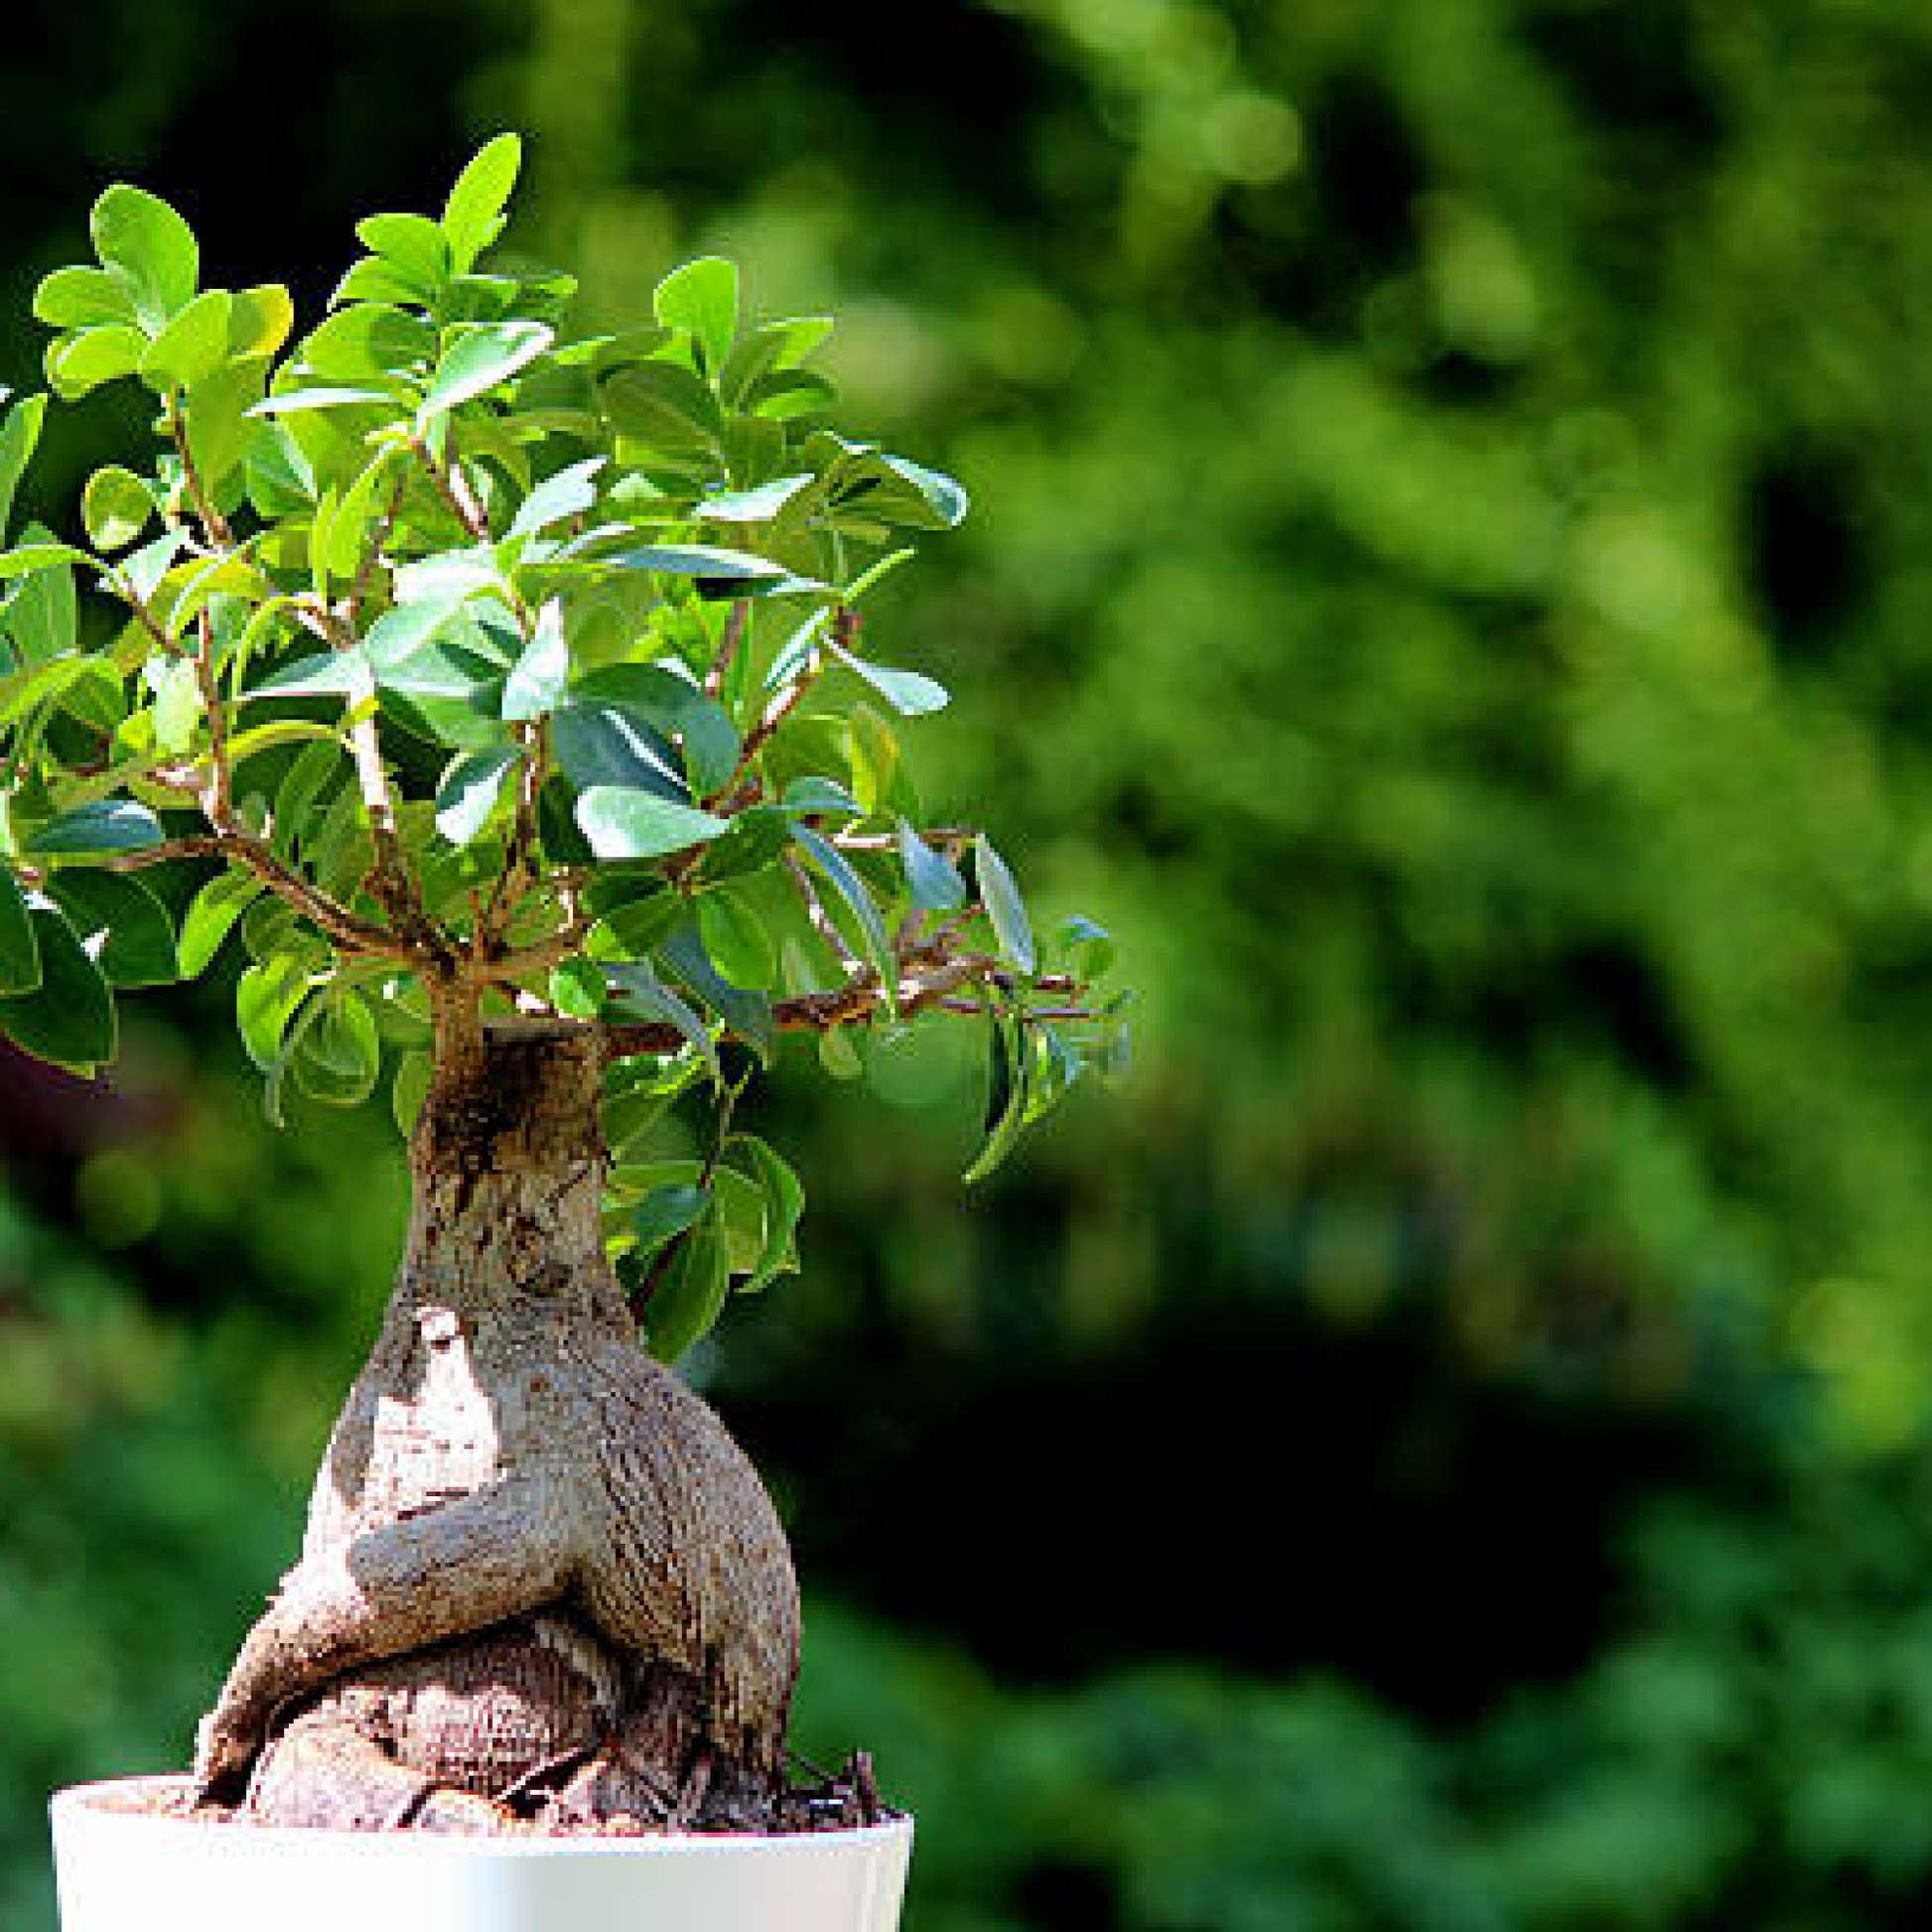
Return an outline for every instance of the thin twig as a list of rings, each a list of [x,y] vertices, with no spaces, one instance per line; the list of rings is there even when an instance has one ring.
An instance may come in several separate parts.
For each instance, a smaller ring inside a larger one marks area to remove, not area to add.
[[[706,674],[703,687],[707,696],[717,698],[722,691],[737,653],[742,645],[750,618],[750,602],[744,598],[734,602],[727,617],[717,651]]]

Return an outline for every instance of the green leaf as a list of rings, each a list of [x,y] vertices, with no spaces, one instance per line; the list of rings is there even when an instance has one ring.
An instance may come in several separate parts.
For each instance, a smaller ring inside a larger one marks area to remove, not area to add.
[[[750,553],[705,545],[653,545],[620,553],[599,561],[607,568],[652,571],[656,573],[743,586],[795,580],[783,566]]]
[[[493,810],[508,774],[522,761],[522,751],[513,747],[461,755],[446,768],[438,787],[435,802],[435,821],[438,831],[455,846],[467,845],[478,835]]]
[[[1111,936],[1105,928],[1083,915],[1074,914],[1062,921],[1058,929],[1058,941],[1077,977],[1088,982],[1104,977],[1114,963],[1115,949]]]
[[[359,651],[345,651],[310,654],[295,660],[240,694],[238,702],[256,699],[351,695],[368,668]]]
[[[453,272],[452,249],[440,225],[422,214],[388,212],[368,216],[356,221],[354,232],[363,245],[396,268],[405,279],[433,296]]]
[[[678,922],[684,906],[681,897],[673,891],[659,891],[642,897],[606,906],[586,937],[586,949],[595,959],[623,961],[644,958],[653,952]]]
[[[1004,957],[1022,973],[1032,975],[1035,969],[1036,951],[1029,917],[1012,872],[983,833],[974,842],[975,875],[980,897]]]
[[[596,497],[595,479],[609,459],[599,455],[565,467],[537,485],[519,506],[507,532],[511,536],[534,535],[565,517],[576,515],[590,508]]]
[[[805,775],[791,781],[784,789],[780,801],[783,812],[795,816],[835,816],[845,819],[855,819],[864,816],[859,803],[848,789],[830,778],[817,775]]]
[[[653,298],[656,318],[666,329],[688,329],[703,350],[708,369],[714,373],[721,369],[730,351],[737,327],[739,304],[739,272],[734,264],[716,256],[694,260],[675,270],[658,285]]]
[[[319,385],[272,393],[247,412],[253,416],[268,417],[370,403],[390,403],[391,399],[385,392],[365,387],[335,385]]]
[[[716,400],[703,380],[679,363],[648,359],[604,378],[598,387],[602,402],[618,432],[670,455],[715,449],[723,427]]]
[[[741,897],[727,888],[714,888],[699,896],[696,902],[698,932],[705,951],[725,982],[746,990],[762,990],[775,984],[778,958],[763,921]]]
[[[299,356],[304,370],[327,381],[383,383],[400,374],[414,373],[432,362],[437,348],[437,335],[423,319],[390,305],[359,304],[331,316],[306,338]]]
[[[293,328],[294,310],[289,288],[281,284],[264,284],[234,292],[231,299],[228,350],[232,356],[249,357],[272,355],[285,344]]]
[[[576,805],[576,821],[600,859],[650,858],[677,852],[718,837],[728,829],[729,822],[691,806],[644,791],[598,784],[582,792]]]
[[[896,1005],[897,965],[892,943],[879,910],[862,880],[842,854],[823,836],[803,824],[794,826],[792,838],[808,854],[850,909],[858,925],[862,948],[887,994],[889,1005]]]
[[[796,1263],[788,1257],[805,1202],[804,1189],[792,1169],[763,1141],[752,1135],[733,1135],[725,1147],[727,1159],[737,1155],[747,1162],[764,1196],[763,1245],[740,1292],[759,1293],[777,1275]]]
[[[189,390],[186,407],[188,444],[205,488],[218,494],[225,481],[264,432],[250,413],[261,398],[267,363],[266,355],[258,353],[227,360]]]
[[[593,961],[579,957],[561,961],[550,973],[548,987],[550,1002],[565,1017],[592,1021],[601,1015],[609,997],[609,988],[602,971]]]
[[[544,352],[554,341],[554,331],[540,323],[520,320],[465,328],[440,361],[428,391],[415,417],[418,434],[438,417],[500,384]]]
[[[646,962],[610,962],[603,970],[624,1004],[645,1020],[669,1023],[698,1050],[717,1085],[723,1086],[723,1073],[715,1042],[703,1021],[674,991],[664,986]]]
[[[563,626],[561,606],[554,598],[544,604],[538,612],[531,641],[509,674],[504,686],[500,715],[506,722],[527,722],[554,711],[564,697],[570,669],[570,658]]]
[[[284,1032],[310,987],[311,978],[307,963],[292,953],[278,952],[244,971],[237,984],[236,1013],[238,1030],[251,1062],[265,1074],[272,1073],[280,1053]]]
[[[1029,1097],[1027,1047],[1018,1025],[1002,1014],[989,1016],[988,1084],[983,1146],[962,1176],[969,1185],[991,1174],[1011,1151],[1025,1124]]]
[[[42,967],[27,900],[12,871],[0,864],[0,994],[21,994],[34,992],[42,983]]]
[[[518,175],[523,144],[515,133],[501,133],[486,143],[465,167],[446,201],[441,225],[456,272],[466,273],[500,230],[500,218]]]
[[[0,534],[3,534],[10,516],[17,486],[37,445],[45,414],[47,399],[43,394],[21,398],[13,404],[0,427]]]
[[[196,297],[174,317],[149,345],[140,360],[138,371],[157,391],[193,386],[214,372],[226,360],[229,339],[231,299],[225,291],[209,290]]]
[[[66,560],[58,560],[50,566],[29,573],[29,579],[4,608],[4,630],[12,638],[23,664],[36,665],[70,656],[77,646],[77,604],[72,572]],[[44,535],[38,525],[30,527],[30,535]]]
[[[673,1263],[654,1291],[642,1313],[641,1324],[646,1345],[654,1356],[668,1364],[675,1362],[709,1331],[721,1312],[729,1291],[728,1255],[723,1233],[709,1220],[689,1231]]]
[[[830,646],[835,656],[903,716],[925,715],[944,709],[950,696],[943,685],[916,672],[877,665],[861,658],[833,640]]]
[[[134,850],[162,843],[166,835],[157,816],[148,807],[130,799],[109,799],[88,803],[50,822],[30,841],[29,850],[38,855],[61,856],[102,854]]]
[[[66,401],[76,400],[102,384],[136,372],[147,343],[137,329],[127,325],[106,325],[56,339],[49,346],[44,365],[50,386]]]
[[[54,270],[39,283],[32,301],[32,314],[41,322],[60,331],[78,331],[105,325],[134,324],[134,303],[125,283],[105,268],[72,266]]]
[[[160,331],[194,297],[199,273],[199,247],[188,224],[174,208],[154,195],[130,186],[116,183],[99,196],[90,214],[90,232],[102,266],[120,271],[133,298],[138,320],[150,333]]]
[[[139,535],[153,513],[154,503],[150,490],[140,478],[121,466],[108,466],[92,473],[82,496],[82,521],[91,542],[103,550],[119,549]]]
[[[212,877],[197,893],[184,916],[178,950],[179,972],[184,979],[197,978],[209,964],[238,917],[264,889],[251,874],[224,871]]]
[[[93,568],[94,561],[86,552],[59,541],[28,541],[0,553],[0,582],[52,569],[63,564],[77,564]]]
[[[361,994],[351,987],[331,998],[332,989],[321,997],[321,1010],[313,1023],[302,1030],[293,1054],[293,1069],[297,1083],[307,1095],[327,1105],[357,1106],[373,1089],[380,1071],[380,1040],[374,1018]]]
[[[632,1252],[642,1259],[654,1253],[691,1226],[704,1210],[708,1197],[705,1189],[691,1182],[674,1182],[652,1188],[639,1200],[630,1217],[629,1228],[633,1244]]]
[[[552,714],[550,730],[552,752],[560,771],[581,791],[597,786],[614,786],[649,792],[674,802],[688,803],[689,795],[675,748],[662,733],[624,704],[598,699],[575,698]]]
[[[172,984],[182,976],[174,926],[164,903],[152,890],[136,878],[90,869],[66,869],[53,880],[48,891],[68,916],[84,949],[113,987],[132,988]]]
[[[762,994],[736,987],[721,977],[704,946],[694,921],[686,921],[669,934],[659,947],[659,956],[688,988],[724,1020],[733,1033],[768,1067],[776,1050],[776,1029],[769,1002]]]
[[[788,842],[789,828],[785,814],[770,806],[758,806],[734,814],[730,831],[708,845],[698,876],[707,886],[760,871],[778,858]]]
[[[87,954],[56,903],[37,895],[26,902],[42,971],[37,988],[0,998],[0,1032],[34,1056],[73,1069],[90,1069],[113,1058],[117,1047],[117,1019],[113,998],[103,974]]]
[[[795,497],[816,481],[810,473],[779,477],[753,488],[717,494],[700,501],[691,511],[692,519],[734,523],[758,523],[769,521],[778,516]]]
[[[903,818],[898,821],[896,840],[914,908],[936,912],[954,910],[966,902],[967,891],[960,873],[947,857],[931,848]]]
[[[394,1074],[391,1091],[391,1116],[400,1132],[406,1139],[411,1135],[428,1093],[431,1079],[431,1061],[428,1053],[419,1049],[412,1049],[401,1056]]]
[[[695,684],[661,665],[613,665],[589,673],[576,686],[579,699],[612,703],[641,719],[661,735],[675,734],[682,743],[684,763],[692,785],[702,795],[720,789],[736,770],[741,750],[739,735],[724,710]]]
[[[179,657],[166,663],[155,682],[156,697],[152,715],[156,751],[176,758],[186,753],[193,744],[196,728],[203,714],[203,695],[196,661]]]

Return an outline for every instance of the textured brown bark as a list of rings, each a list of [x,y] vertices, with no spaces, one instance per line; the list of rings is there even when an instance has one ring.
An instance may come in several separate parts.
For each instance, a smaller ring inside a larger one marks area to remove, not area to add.
[[[414,1216],[381,1333],[340,1417],[313,1492],[302,1558],[245,1640],[199,1743],[201,1787],[276,1820],[478,1830],[508,1814],[477,1800],[546,1801],[551,1819],[755,1823],[779,1784],[798,1638],[796,1587],[783,1534],[758,1477],[709,1407],[641,1349],[601,1240],[600,1052],[590,1035],[561,1027],[505,1026],[484,1032],[459,1022],[441,1029],[437,1077],[411,1146]]]

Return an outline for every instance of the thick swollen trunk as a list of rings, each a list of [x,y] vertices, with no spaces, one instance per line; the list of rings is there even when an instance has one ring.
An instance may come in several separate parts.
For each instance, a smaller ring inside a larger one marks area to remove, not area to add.
[[[478,1796],[566,1820],[618,1815],[756,1823],[778,1784],[797,1650],[797,1592],[784,1537],[757,1475],[706,1405],[642,1351],[602,1244],[598,1049],[589,1035],[552,1027],[507,1027],[447,1036],[411,1153],[415,1199],[408,1244],[380,1334],[339,1420],[314,1491],[302,1559],[246,1639],[203,1735],[198,1770],[205,1788],[287,1822],[421,1823],[484,1829],[501,1815]]]

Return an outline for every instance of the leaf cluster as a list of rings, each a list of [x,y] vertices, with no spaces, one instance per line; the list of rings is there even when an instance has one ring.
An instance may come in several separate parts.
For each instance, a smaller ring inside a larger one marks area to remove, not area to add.
[[[986,1025],[991,1072],[982,1174],[1086,1072],[1123,1052],[1116,1005],[1087,997],[1110,951],[1100,928],[1076,920],[1047,957],[1008,865],[980,829],[928,820],[905,728],[948,702],[939,680],[861,651],[860,607],[920,536],[956,526],[968,500],[953,479],[832,426],[833,385],[808,364],[827,319],[750,320],[732,263],[697,259],[660,282],[648,324],[582,340],[561,333],[570,277],[490,266],[521,153],[503,134],[464,169],[439,215],[375,213],[321,322],[299,337],[286,288],[205,288],[197,239],[178,211],[135,187],[109,187],[92,210],[93,263],[56,269],[36,291],[50,390],[69,402],[108,382],[136,381],[155,399],[154,446],[90,477],[78,507],[82,541],[29,526],[0,548],[0,1031],[40,1057],[89,1072],[114,1056],[118,992],[200,975],[238,934],[237,1028],[278,1123],[292,1089],[321,1104],[356,1105],[383,1079],[405,1132],[462,1029],[521,1017],[597,1028],[608,1049],[612,1247],[633,1276],[653,1345],[674,1356],[709,1326],[733,1281],[757,1290],[793,1263],[799,1184],[771,1148],[727,1128],[747,1065],[769,1064],[785,1031],[812,1033],[832,1074],[857,1068],[851,1033],[950,1011]],[[48,403],[36,394],[0,419],[0,539]],[[710,1158],[667,1163],[651,1135],[686,1095],[717,1117]],[[82,641],[83,591],[114,617],[104,643]],[[166,866],[195,876],[159,893],[143,875]]]

